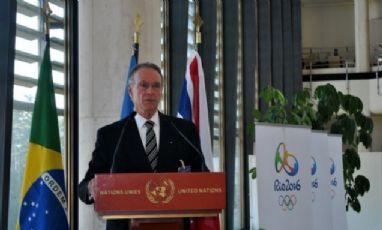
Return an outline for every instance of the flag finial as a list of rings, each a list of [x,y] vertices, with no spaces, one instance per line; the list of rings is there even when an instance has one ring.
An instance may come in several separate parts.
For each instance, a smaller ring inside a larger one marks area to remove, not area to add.
[[[139,36],[143,22],[141,17],[139,13],[138,13],[135,18],[134,21],[135,32],[134,33],[134,43],[139,43]]]
[[[49,34],[49,24],[50,16],[52,13],[52,11],[50,7],[49,8],[49,4],[48,0],[45,0],[43,6],[42,11],[41,13],[44,19],[44,29],[45,35]]]
[[[195,41],[196,45],[199,44],[201,44],[202,40],[202,38],[201,34],[200,29],[203,23],[203,21],[200,15],[199,10],[199,1],[196,0],[195,3],[195,16],[193,22],[195,26],[196,32],[195,37]]]

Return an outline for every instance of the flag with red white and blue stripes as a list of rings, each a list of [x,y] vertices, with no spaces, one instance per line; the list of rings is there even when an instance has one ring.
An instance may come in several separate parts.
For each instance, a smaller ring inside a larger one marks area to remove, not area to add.
[[[204,73],[200,56],[196,51],[192,51],[191,55],[187,62],[187,66],[185,78],[182,90],[181,95],[178,112],[178,117],[192,121],[196,125],[200,138],[201,143],[201,147],[205,160],[207,167],[213,172],[212,155],[212,150],[208,112],[207,100],[205,86],[205,82]]]

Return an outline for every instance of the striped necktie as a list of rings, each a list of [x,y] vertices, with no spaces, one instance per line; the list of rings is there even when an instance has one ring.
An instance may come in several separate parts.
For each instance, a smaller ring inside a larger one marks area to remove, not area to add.
[[[156,171],[156,169],[158,161],[158,156],[157,143],[155,133],[153,128],[154,124],[154,122],[152,121],[146,121],[145,126],[147,127],[146,134],[146,154],[153,170]]]

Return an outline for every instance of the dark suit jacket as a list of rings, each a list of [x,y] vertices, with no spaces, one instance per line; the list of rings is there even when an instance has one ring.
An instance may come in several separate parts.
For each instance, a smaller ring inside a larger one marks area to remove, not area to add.
[[[136,113],[132,113],[131,115],[122,120],[106,126],[99,129],[97,133],[97,139],[88,170],[84,178],[79,185],[79,196],[81,200],[87,204],[95,202],[89,198],[89,194],[87,186],[89,181],[98,173],[109,173],[113,163],[113,155],[114,157],[113,173],[134,173],[153,172],[145,152],[134,117]],[[176,172],[181,165],[180,160],[183,160],[185,164],[191,166],[191,171],[201,171],[205,164],[201,152],[199,137],[195,126],[191,122],[159,113],[160,131],[160,140],[158,158],[157,172]],[[107,225],[107,229],[128,229],[129,221],[121,220],[117,221],[108,221]],[[186,137],[192,144],[187,143]],[[182,137],[183,134],[186,138]]]

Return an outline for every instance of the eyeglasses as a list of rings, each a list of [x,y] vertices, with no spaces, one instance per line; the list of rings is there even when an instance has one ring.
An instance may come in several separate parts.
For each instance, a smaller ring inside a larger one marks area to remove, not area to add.
[[[161,90],[162,86],[163,85],[159,82],[155,82],[151,84],[145,81],[142,81],[137,84],[137,85],[140,89],[144,90],[148,90],[150,86],[154,90]]]

